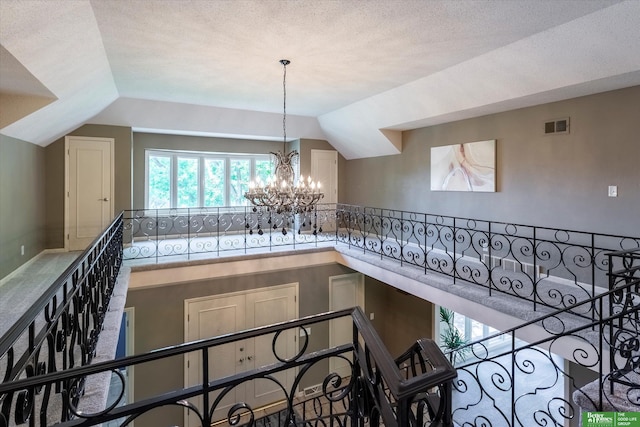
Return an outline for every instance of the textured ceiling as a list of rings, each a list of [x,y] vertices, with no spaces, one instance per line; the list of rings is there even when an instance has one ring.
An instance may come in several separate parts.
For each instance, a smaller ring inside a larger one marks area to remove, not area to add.
[[[137,129],[193,134],[275,138],[281,134],[282,76],[281,57],[293,61],[287,69],[288,136],[327,139],[348,158],[393,154],[401,150],[400,130],[640,83],[640,1],[544,0],[343,1],[93,0],[56,1],[2,0],[0,4],[0,45],[21,65],[1,63],[0,92],[18,91],[29,94],[27,82],[31,82],[33,94],[49,91],[57,100],[2,129],[1,133],[44,146],[83,123],[100,123],[131,126]]]

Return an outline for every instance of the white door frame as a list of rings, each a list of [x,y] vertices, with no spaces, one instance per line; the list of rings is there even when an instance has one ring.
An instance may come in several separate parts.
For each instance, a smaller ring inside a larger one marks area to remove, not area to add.
[[[125,339],[126,343],[125,348],[125,356],[131,356],[135,354],[135,307],[125,307],[124,311],[127,321],[125,327]],[[135,376],[134,372],[135,366],[131,365],[126,368],[127,376],[127,403],[134,403],[134,382]],[[133,421],[130,425],[133,427]]]
[[[89,137],[77,136],[65,136],[64,156],[65,160],[65,173],[64,196],[64,250],[69,252],[69,204],[70,180],[69,176],[70,160],[70,155],[69,142],[74,139],[85,140],[91,140],[105,142],[109,143],[111,155],[110,188],[111,193],[109,197],[110,211],[113,216],[114,206],[115,170],[115,151],[114,147],[116,139],[112,138]]]
[[[355,272],[357,273],[352,273],[334,276],[329,277],[329,310],[334,312],[333,301],[333,284],[334,280],[342,279],[350,277],[357,278],[356,291],[357,305],[362,308],[364,313],[365,307],[365,296],[364,275],[361,273]],[[335,346],[335,339],[333,335],[333,329],[330,323],[329,330],[329,348]],[[334,372],[337,370],[336,365],[337,359],[333,358],[329,358],[329,372]],[[335,322],[333,320],[329,322]]]

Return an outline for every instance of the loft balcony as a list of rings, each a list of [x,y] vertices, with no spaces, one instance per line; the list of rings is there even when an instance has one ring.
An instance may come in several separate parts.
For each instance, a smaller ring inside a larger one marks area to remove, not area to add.
[[[2,338],[0,366],[5,379],[0,388],[1,425],[55,425],[90,425],[112,422],[122,425],[134,420],[143,425],[145,415],[167,406],[179,406],[187,416],[184,424],[208,425],[220,420],[233,424],[276,422],[275,416],[241,401],[227,402],[223,412],[217,398],[242,384],[266,381],[280,386],[281,396],[274,400],[279,425],[321,422],[331,426],[367,422],[389,425],[495,425],[579,425],[581,411],[637,411],[638,375],[638,294],[639,237],[605,235],[397,211],[339,205],[325,207],[306,216],[278,217],[264,212],[207,210],[125,211],[31,308]],[[336,262],[386,281],[399,289],[439,303],[459,301],[519,320],[514,327],[467,345],[467,357],[452,367],[453,352],[443,355],[432,340],[418,340],[405,354],[394,360],[360,309],[328,313],[196,342],[181,344],[143,354],[112,360],[114,341],[108,338],[120,325],[111,319],[123,305],[130,271],[146,280],[169,280],[172,272],[255,259],[282,257],[320,258],[317,262]],[[201,369],[200,382],[121,405],[127,379],[121,372],[126,366],[156,366],[160,376],[163,359],[195,360]],[[273,360],[237,374],[211,378],[208,364],[216,365],[219,346],[260,336],[271,339]],[[314,324],[349,318],[353,339],[335,347],[309,348],[307,330]],[[299,386],[308,374],[322,364],[323,380],[308,397]],[[589,384],[555,361],[556,354],[595,377]],[[296,352],[282,356],[277,351],[279,339],[288,334],[298,338]],[[327,360],[338,358],[349,365],[347,375],[327,371]],[[117,399],[109,401],[104,388],[113,376]],[[549,373],[552,383],[533,383],[543,371]],[[294,382],[272,380],[288,370]],[[489,345],[500,337],[503,346]],[[557,394],[557,386],[571,392]]]

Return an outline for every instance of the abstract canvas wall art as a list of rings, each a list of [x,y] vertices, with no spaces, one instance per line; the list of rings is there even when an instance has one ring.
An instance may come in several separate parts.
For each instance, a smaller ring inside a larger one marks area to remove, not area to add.
[[[431,147],[431,191],[460,191],[483,192],[495,192],[495,180],[496,140],[474,142],[437,147]]]

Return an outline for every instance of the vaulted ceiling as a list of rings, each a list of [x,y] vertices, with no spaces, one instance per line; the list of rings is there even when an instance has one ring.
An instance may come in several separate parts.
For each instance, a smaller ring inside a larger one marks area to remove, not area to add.
[[[84,123],[130,126],[140,131],[266,139],[282,139],[282,57],[293,61],[287,68],[287,137],[326,139],[348,159],[396,154],[402,150],[401,131],[410,129],[640,84],[640,1],[582,0],[366,0],[46,0],[1,0],[0,9],[0,134],[45,146]]]

